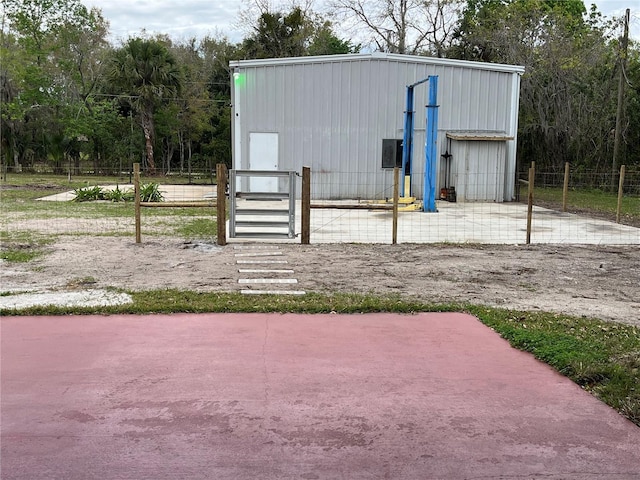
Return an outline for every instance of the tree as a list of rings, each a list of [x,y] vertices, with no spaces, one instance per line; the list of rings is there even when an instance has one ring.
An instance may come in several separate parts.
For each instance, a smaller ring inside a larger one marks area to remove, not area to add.
[[[271,58],[294,57],[312,55],[345,54],[357,52],[360,47],[337,37],[333,31],[332,23],[314,12],[309,8],[304,8],[295,4],[288,13],[282,10],[271,10],[269,3],[257,1],[256,5],[259,15],[255,22],[249,20],[250,15],[245,12],[245,22],[250,25],[251,33],[243,42],[242,47],[245,58]]]
[[[342,40],[334,34],[332,22],[325,21],[318,24],[307,50],[307,55],[331,55],[340,54],[359,53],[361,46],[358,44],[354,44],[349,40]]]
[[[303,12],[299,7],[295,7],[290,13],[276,12],[263,12],[258,19],[253,35],[245,39],[243,46],[246,55],[250,58],[270,58],[303,56],[306,51],[306,41],[312,34],[312,25],[307,21]]]
[[[77,139],[67,137],[67,124],[84,107],[88,95],[94,92],[100,74],[101,54],[108,47],[105,39],[108,26],[97,9],[88,10],[79,0],[3,0],[2,5],[2,31],[0,73],[2,80],[2,119],[3,141],[11,151],[16,168],[20,162],[29,164],[32,160],[54,160],[54,167],[60,169],[64,156],[77,151],[74,144]]]
[[[521,83],[520,102],[518,156],[521,165],[534,160],[539,167],[548,171],[562,171],[565,162],[571,162],[577,169],[603,169],[611,155],[611,136],[615,107],[613,72],[615,52],[611,46],[610,27],[594,7],[588,15],[581,0],[554,1],[550,0],[469,0],[458,27],[454,44],[448,53],[452,57],[472,60],[523,65],[526,70]]]
[[[138,38],[130,38],[122,48],[114,52],[109,73],[109,78],[117,92],[127,97],[132,108],[137,112],[144,135],[148,174],[156,174],[156,167],[154,157],[154,144],[155,138],[154,115],[159,106],[168,99],[173,98],[180,92],[182,75],[176,61],[164,44],[157,40]]]
[[[355,0],[329,0],[329,6],[336,14],[344,17],[343,25],[350,25],[353,33],[356,37],[363,36],[366,44],[378,50],[391,53],[432,55],[441,57],[448,46],[458,14],[458,9],[461,3],[459,0],[377,0],[373,1]]]
[[[627,165],[634,165],[640,168],[640,43],[635,42],[630,45],[628,57],[628,66],[625,72],[629,83],[629,88],[627,98],[627,117],[628,121],[624,139],[625,139],[626,152],[623,157],[624,161]]]
[[[230,79],[231,71],[229,65],[230,60],[242,59],[245,55],[240,44],[233,44],[225,37],[208,37],[203,38],[199,45],[199,54],[202,58],[208,87],[208,95],[212,103],[209,108],[210,115],[208,121],[208,128],[204,131],[199,143],[200,153],[213,159],[215,163],[224,163],[231,168],[232,157],[231,136],[231,94]]]

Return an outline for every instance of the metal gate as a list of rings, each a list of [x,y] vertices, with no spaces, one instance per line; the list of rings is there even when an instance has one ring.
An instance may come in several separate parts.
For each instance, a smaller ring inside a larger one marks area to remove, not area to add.
[[[229,199],[230,203],[229,220],[229,238],[243,237],[248,238],[295,238],[295,209],[296,171],[229,170]],[[256,192],[250,191],[251,177],[277,177],[278,190],[274,192]]]

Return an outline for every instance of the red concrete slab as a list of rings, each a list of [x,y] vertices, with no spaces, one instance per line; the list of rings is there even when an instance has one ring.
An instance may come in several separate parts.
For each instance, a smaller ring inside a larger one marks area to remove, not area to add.
[[[435,313],[414,315],[375,314],[346,316],[330,315],[227,314],[131,316],[7,317],[1,319],[1,478],[7,480],[72,479],[414,479],[463,478],[640,479],[640,429],[560,375],[527,354],[512,349],[499,336],[469,315]]]

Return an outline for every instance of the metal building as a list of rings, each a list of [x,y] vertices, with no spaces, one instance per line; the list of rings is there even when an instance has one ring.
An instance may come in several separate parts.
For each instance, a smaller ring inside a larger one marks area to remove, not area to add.
[[[406,86],[431,76],[438,75],[439,128],[437,137],[438,165],[438,188],[455,187],[458,192],[458,201],[511,201],[515,194],[517,129],[520,81],[524,67],[392,54],[361,54],[239,61],[232,62],[233,165],[235,169],[268,170],[300,170],[304,165],[312,168],[312,197],[318,199],[373,199],[391,196],[394,162],[389,160],[402,145]],[[415,127],[411,193],[421,198],[424,172],[427,88],[417,87],[415,93]],[[261,184],[260,189],[272,188]]]

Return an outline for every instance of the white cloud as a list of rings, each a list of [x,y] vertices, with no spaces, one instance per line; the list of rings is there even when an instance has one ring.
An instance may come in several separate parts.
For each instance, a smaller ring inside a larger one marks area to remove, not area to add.
[[[630,18],[629,33],[630,37],[640,42],[640,6],[638,6],[637,0],[586,0],[584,3],[589,11],[591,4],[595,4],[600,12],[607,17],[611,18],[615,17],[620,18],[624,17],[625,11],[628,7],[630,10]]]
[[[184,0],[179,2],[168,0],[81,0],[86,6],[99,8],[110,24],[111,38],[117,41],[139,34],[143,29],[150,34],[161,33],[166,34],[173,38],[185,39],[193,37],[201,37],[209,34],[222,33],[234,41],[240,41],[232,28],[236,22],[241,4],[241,0]]]
[[[104,16],[110,23],[111,39],[118,41],[140,33],[143,29],[152,34],[162,33],[177,39],[185,39],[219,33],[227,36],[231,41],[238,42],[242,40],[244,34],[236,27],[240,10],[246,3],[241,0],[80,0],[86,5],[100,8]],[[640,8],[636,2],[627,0],[586,0],[585,4],[588,10],[593,2],[606,17],[622,17],[626,8],[631,8],[630,36],[640,42]],[[316,0],[316,6],[321,7],[324,0]]]

